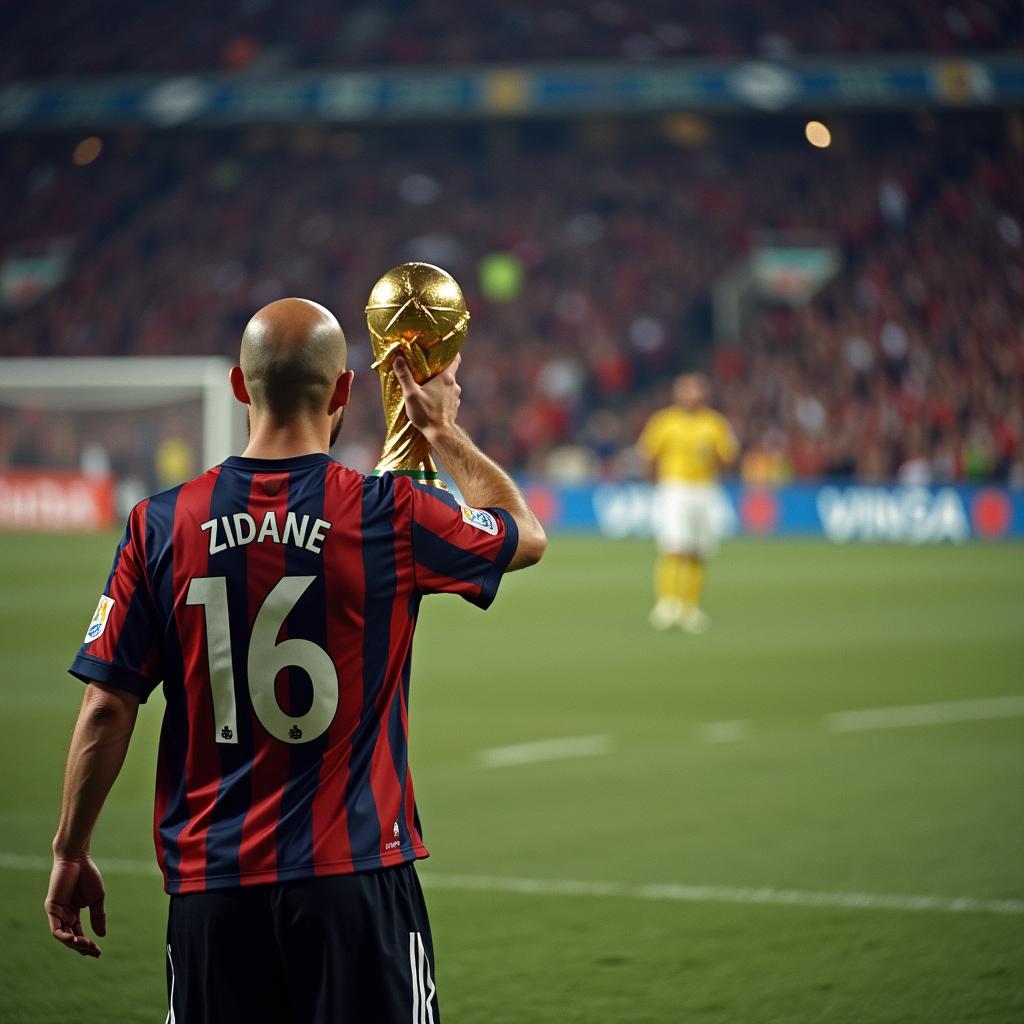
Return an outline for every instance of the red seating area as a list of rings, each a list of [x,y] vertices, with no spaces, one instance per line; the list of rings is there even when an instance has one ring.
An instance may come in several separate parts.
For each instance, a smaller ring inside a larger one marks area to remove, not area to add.
[[[387,267],[414,257],[445,265],[462,281],[474,315],[463,371],[465,423],[498,458],[524,471],[629,475],[631,442],[678,368],[706,366],[747,450],[744,472],[766,481],[827,475],[917,480],[1020,478],[1024,403],[1024,197],[1020,155],[1001,134],[952,150],[939,130],[909,138],[894,129],[884,141],[815,151],[798,139],[783,143],[725,140],[713,149],[683,150],[658,139],[589,142],[576,133],[525,134],[514,147],[489,152],[484,135],[434,140],[395,158],[385,136],[322,132],[292,135],[164,136],[110,141],[95,164],[74,168],[55,142],[22,140],[0,166],[5,191],[20,198],[0,240],[0,257],[37,235],[68,235],[76,244],[69,280],[32,309],[5,317],[0,338],[2,355],[232,354],[247,317],[263,303],[289,293],[314,297],[336,310],[349,336],[358,389],[345,429],[347,453],[356,463],[373,461],[382,427],[362,311],[371,282]],[[838,241],[845,269],[806,309],[761,308],[738,337],[711,347],[710,294],[716,279],[740,259],[757,231],[813,231]],[[488,296],[480,263],[493,252],[511,255],[523,274],[518,294],[504,302]]]

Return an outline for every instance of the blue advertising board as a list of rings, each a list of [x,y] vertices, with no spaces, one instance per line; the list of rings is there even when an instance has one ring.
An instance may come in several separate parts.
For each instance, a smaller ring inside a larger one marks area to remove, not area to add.
[[[103,126],[341,122],[479,117],[523,117],[670,111],[758,111],[940,107],[1015,106],[1024,98],[1024,63],[1017,54],[964,57],[909,57],[855,56],[778,62],[761,60],[684,60],[646,64],[614,62],[450,69],[444,67],[225,75],[200,75],[15,82],[0,86],[0,131]]]
[[[833,542],[958,543],[973,540],[1024,539],[1024,491],[997,486],[946,485],[930,487],[853,484],[845,482],[798,483],[778,488],[756,488],[730,482],[719,489],[715,515],[721,536],[819,536]],[[565,486],[530,480],[525,487],[532,505],[551,530],[594,532],[609,537],[644,537],[652,535],[653,487],[642,483],[605,483]]]

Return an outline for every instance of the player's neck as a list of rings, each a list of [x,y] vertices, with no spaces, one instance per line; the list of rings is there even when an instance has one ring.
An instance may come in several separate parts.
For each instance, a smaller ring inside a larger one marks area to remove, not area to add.
[[[242,457],[261,459],[283,459],[312,454],[325,454],[329,451],[330,427],[326,424],[321,428],[315,424],[304,421],[283,423],[262,417],[250,423],[250,437]]]

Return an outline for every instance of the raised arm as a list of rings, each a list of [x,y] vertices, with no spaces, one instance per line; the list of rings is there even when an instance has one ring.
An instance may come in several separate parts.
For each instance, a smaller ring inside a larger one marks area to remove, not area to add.
[[[53,866],[45,906],[52,935],[66,946],[86,956],[99,957],[100,949],[96,942],[84,935],[79,911],[88,906],[92,930],[101,937],[106,934],[103,881],[90,855],[91,837],[102,806],[123,764],[137,716],[140,699],[125,691],[90,683],[86,689],[67,758],[60,821],[53,843]]]
[[[515,520],[519,533],[519,543],[507,571],[514,571],[537,563],[546,551],[547,541],[543,528],[515,483],[504,470],[477,447],[469,436],[456,422],[461,390],[455,376],[462,357],[458,355],[451,366],[423,386],[418,385],[404,360],[396,359],[394,365],[396,375],[402,387],[408,416],[413,425],[422,432],[436,453],[440,456],[466,501],[473,506],[503,508]]]

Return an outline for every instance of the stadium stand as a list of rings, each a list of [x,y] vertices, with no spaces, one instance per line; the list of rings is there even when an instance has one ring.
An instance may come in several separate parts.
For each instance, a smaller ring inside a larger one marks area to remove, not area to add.
[[[500,459],[523,471],[618,478],[632,473],[631,442],[676,369],[697,365],[712,370],[719,400],[741,435],[747,479],[771,482],[826,475],[871,480],[1021,480],[1024,395],[1024,195],[1019,186],[1019,154],[1005,141],[951,151],[938,132],[841,153],[773,143],[681,151],[653,138],[612,145],[591,139],[585,178],[578,174],[581,140],[549,127],[511,147],[469,132],[458,144],[494,149],[480,161],[459,162],[454,142],[435,139],[394,158],[384,137],[343,132],[139,137],[112,143],[94,166],[73,167],[54,141],[22,142],[3,157],[0,180],[20,200],[0,239],[0,255],[61,235],[74,238],[69,280],[30,309],[4,318],[0,355],[231,354],[250,313],[285,293],[312,295],[337,310],[350,335],[360,388],[346,426],[346,455],[356,464],[372,466],[380,436],[380,411],[361,322],[367,290],[379,269],[413,257],[443,264],[461,278],[474,313],[465,369],[467,427]],[[763,229],[825,233],[846,253],[842,273],[805,308],[763,307],[747,323],[741,336],[708,348],[711,286]],[[10,423],[0,435],[0,461],[20,447]],[[488,275],[496,255],[510,279]]]
[[[696,0],[682,8],[669,0],[632,4],[616,0],[514,0],[495,8],[465,0],[441,0],[424,6],[400,1],[343,5],[323,0],[241,0],[221,8],[215,19],[201,0],[132,4],[124,0],[101,0],[88,5],[11,5],[0,66],[0,80],[76,75],[210,71],[261,71],[291,67],[338,67],[383,62],[410,65],[618,58],[639,61],[695,56],[732,57],[759,56],[782,60],[793,55],[877,52],[956,53],[1019,49],[1024,41],[1024,12],[1016,0],[974,0],[940,4],[925,0],[865,0],[855,5],[831,1],[799,6],[776,0]]]

